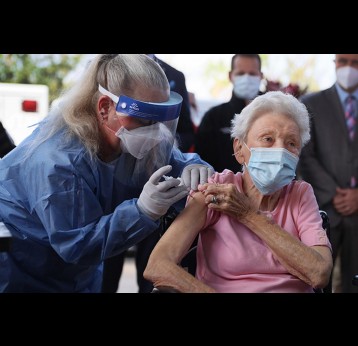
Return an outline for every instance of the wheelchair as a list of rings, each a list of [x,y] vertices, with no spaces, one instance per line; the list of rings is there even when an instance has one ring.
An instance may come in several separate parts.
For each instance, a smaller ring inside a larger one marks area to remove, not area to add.
[[[181,261],[180,265],[192,275],[195,276],[196,268],[196,249],[197,251],[196,241],[194,241],[194,244],[188,252]],[[322,221],[322,228],[326,231],[328,239],[330,239],[330,225],[329,218],[326,212],[322,210],[319,210]],[[331,273],[329,282],[327,286],[321,289],[314,289],[314,293],[332,293],[332,271]],[[160,288],[154,288],[152,293],[181,293],[176,290],[169,287],[162,287]],[[358,287],[358,275],[356,275],[354,279],[356,283],[355,283]],[[164,225],[168,227],[173,220],[173,219],[171,219],[169,225]]]

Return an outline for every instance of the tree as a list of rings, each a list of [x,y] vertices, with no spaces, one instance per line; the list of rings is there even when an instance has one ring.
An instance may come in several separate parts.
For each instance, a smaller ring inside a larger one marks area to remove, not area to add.
[[[65,78],[77,65],[82,58],[82,54],[0,54],[0,81],[10,83],[37,84],[46,84],[49,88],[49,101],[50,103],[59,96],[61,92],[66,86]]]

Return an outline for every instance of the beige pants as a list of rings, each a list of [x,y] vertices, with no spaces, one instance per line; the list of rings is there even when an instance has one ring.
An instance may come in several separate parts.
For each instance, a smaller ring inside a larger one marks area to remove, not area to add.
[[[340,250],[337,255],[337,256],[333,270],[332,277],[332,293],[340,293],[342,292],[341,285],[341,273],[340,269],[341,263],[340,254]]]

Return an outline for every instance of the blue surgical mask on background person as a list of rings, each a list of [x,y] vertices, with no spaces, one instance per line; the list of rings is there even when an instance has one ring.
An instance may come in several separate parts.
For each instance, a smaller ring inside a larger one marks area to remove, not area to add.
[[[247,148],[251,151],[251,156],[247,165],[245,164],[249,172],[251,178],[256,187],[262,195],[270,195],[287,185],[294,179],[296,168],[299,158],[294,154],[283,148]]]
[[[345,67],[341,67],[336,70],[337,81],[339,85],[346,89],[349,89],[358,84],[358,69],[354,68],[350,66],[343,66]]]
[[[261,82],[261,78],[258,76],[252,76],[248,74],[244,74],[246,75],[242,75],[233,77],[233,81],[234,87],[233,91],[236,96],[243,99],[252,99],[256,97],[259,91],[260,86]]]

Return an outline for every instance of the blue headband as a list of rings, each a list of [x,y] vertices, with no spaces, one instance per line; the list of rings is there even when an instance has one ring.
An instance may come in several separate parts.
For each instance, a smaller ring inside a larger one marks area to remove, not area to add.
[[[144,119],[162,122],[172,120],[178,118],[180,113],[183,98],[178,93],[171,91],[170,96],[168,101],[158,103],[146,102],[140,101],[129,97],[124,95],[117,96],[113,94],[99,85],[99,91],[103,94],[111,98],[116,104],[116,112],[127,114],[127,115]]]

